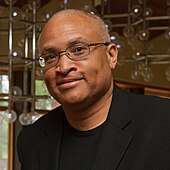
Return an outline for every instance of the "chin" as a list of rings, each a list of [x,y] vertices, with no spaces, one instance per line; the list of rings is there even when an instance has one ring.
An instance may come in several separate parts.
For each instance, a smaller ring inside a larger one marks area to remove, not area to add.
[[[78,97],[74,96],[71,96],[67,97],[61,99],[60,97],[61,101],[60,99],[61,103],[61,104],[68,105],[79,105],[83,103],[84,103],[85,99],[86,98],[82,98],[81,96]]]

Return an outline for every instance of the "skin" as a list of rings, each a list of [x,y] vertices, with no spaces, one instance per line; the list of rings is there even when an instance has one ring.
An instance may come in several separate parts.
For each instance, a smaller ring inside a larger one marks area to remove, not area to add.
[[[55,99],[61,103],[66,115],[66,117],[71,125],[75,128],[83,131],[92,129],[102,124],[106,120],[112,97],[113,85],[112,71],[115,67],[117,62],[117,50],[114,44],[111,44],[106,47],[102,45],[95,47],[90,47],[90,54],[81,60],[77,61],[70,60],[64,53],[60,58],[58,63],[53,67],[44,69],[44,79],[46,83],[48,89],[50,93]],[[100,31],[100,27],[98,33],[96,33],[96,29],[89,25],[94,25],[94,21],[90,18],[86,17],[76,14],[69,14],[61,17],[60,16],[56,17],[48,22],[41,34],[38,45],[40,54],[47,52],[52,49],[53,50],[61,51],[66,49],[77,42],[84,42],[88,44],[98,42],[105,42],[101,40]]]

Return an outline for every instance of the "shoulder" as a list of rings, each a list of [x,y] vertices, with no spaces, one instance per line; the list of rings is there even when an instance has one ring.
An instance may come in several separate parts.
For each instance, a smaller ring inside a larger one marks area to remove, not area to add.
[[[121,107],[121,109],[129,113],[130,116],[133,120],[148,121],[150,120],[150,123],[154,121],[155,120],[164,122],[164,119],[165,121],[170,123],[170,99],[163,98],[155,96],[143,95],[136,94],[130,93],[117,87],[116,87],[114,91],[114,97],[115,95],[114,103],[116,103],[114,106],[115,107]]]
[[[156,96],[144,95],[133,94],[129,93],[128,96],[129,105],[132,109],[133,107],[137,108],[141,108],[139,109],[144,110],[146,111],[147,110],[151,112],[156,112],[165,111],[170,113],[170,99],[168,99]]]
[[[148,95],[138,94],[131,93],[121,89],[120,88],[116,86],[115,92],[117,95],[115,96],[121,96],[121,99],[127,99],[128,105],[131,108],[143,108],[145,110],[149,109],[151,112],[151,109],[166,110],[168,109],[169,113],[170,111],[170,99],[164,98],[161,97]]]
[[[28,164],[32,164],[31,160],[35,161],[38,157],[37,154],[38,154],[37,150],[41,150],[44,149],[40,146],[47,146],[48,140],[49,140],[49,136],[53,136],[52,137],[56,135],[56,133],[59,133],[59,130],[62,125],[62,120],[64,117],[64,112],[61,106],[49,112],[36,121],[35,123],[29,126],[23,128],[19,134],[17,140],[17,150],[20,162],[21,162],[27,165],[27,166],[31,166]]]
[[[50,111],[46,114],[44,115],[36,121],[36,122],[29,126],[25,127],[24,126],[20,133],[18,137],[18,140],[26,141],[30,141],[30,139],[35,139],[39,138],[39,137],[42,133],[44,130],[48,129],[52,128],[51,129],[55,126],[59,124],[61,124],[62,121],[61,120],[64,114],[62,113],[64,113],[62,108],[60,105],[60,107],[53,109],[55,110]]]

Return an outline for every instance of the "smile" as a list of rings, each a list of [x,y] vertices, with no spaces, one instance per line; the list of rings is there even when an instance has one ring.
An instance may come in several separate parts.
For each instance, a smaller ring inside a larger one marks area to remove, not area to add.
[[[76,78],[72,79],[63,79],[57,82],[57,86],[58,86],[63,89],[67,89],[75,87],[77,84],[78,83],[82,80],[82,78],[74,79]]]

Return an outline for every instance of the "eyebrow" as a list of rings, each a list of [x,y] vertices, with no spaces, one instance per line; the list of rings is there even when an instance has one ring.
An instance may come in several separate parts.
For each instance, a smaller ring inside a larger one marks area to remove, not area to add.
[[[52,47],[48,48],[49,47],[45,48],[44,48],[42,52],[42,54],[51,53],[56,52],[58,51],[54,48]]]
[[[82,37],[77,37],[75,38],[74,38],[70,40],[66,43],[66,47],[67,45],[66,49],[73,46],[74,45],[78,43],[88,43],[88,41]],[[58,48],[50,47],[48,47],[48,46],[44,48],[42,52],[42,54],[51,53],[58,52],[60,51],[56,49]]]

